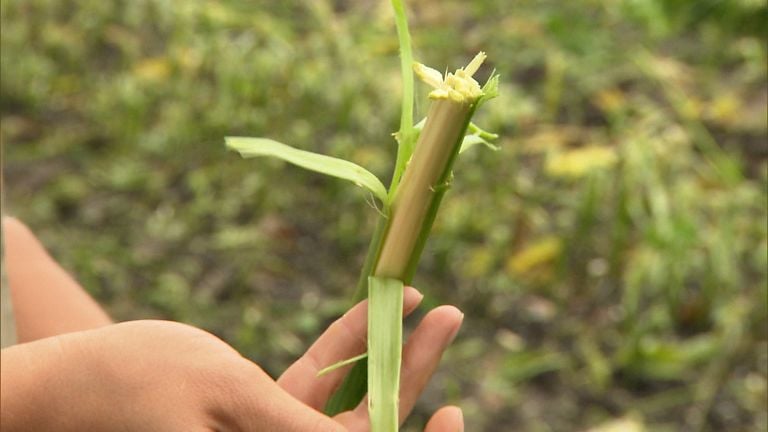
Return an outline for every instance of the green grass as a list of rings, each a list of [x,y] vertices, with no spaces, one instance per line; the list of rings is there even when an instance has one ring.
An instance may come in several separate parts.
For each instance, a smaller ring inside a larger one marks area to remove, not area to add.
[[[406,430],[414,430],[439,403],[460,403],[471,430],[579,430],[627,415],[654,430],[762,430],[768,425],[765,410],[768,383],[766,186],[766,8],[760,1],[702,2],[683,7],[666,0],[616,2],[584,0],[568,2],[416,1],[410,13],[416,58],[427,64],[459,66],[482,48],[493,62],[479,73],[481,83],[494,67],[502,76],[500,97],[478,113],[477,124],[501,135],[499,153],[470,148],[456,163],[456,179],[426,248],[415,284],[427,294],[424,304],[457,303],[466,313],[464,327]],[[39,233],[53,252],[118,319],[161,317],[182,320],[213,330],[273,373],[283,370],[348,302],[377,213],[359,204],[363,190],[274,163],[244,163],[222,147],[223,136],[269,136],[298,147],[350,159],[385,179],[397,151],[388,135],[398,129],[400,84],[394,24],[386,1],[346,5],[338,2],[134,2],[3,0],[0,84],[1,136],[6,153],[6,205]],[[427,106],[415,107],[419,119]]]

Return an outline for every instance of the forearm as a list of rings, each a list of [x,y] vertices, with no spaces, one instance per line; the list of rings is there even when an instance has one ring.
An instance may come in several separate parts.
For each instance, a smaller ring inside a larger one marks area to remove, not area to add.
[[[53,260],[28,228],[15,219],[3,217],[3,225],[8,282],[11,290],[19,342],[26,342],[70,332],[85,330],[110,324],[111,320],[106,314],[72,277]]]

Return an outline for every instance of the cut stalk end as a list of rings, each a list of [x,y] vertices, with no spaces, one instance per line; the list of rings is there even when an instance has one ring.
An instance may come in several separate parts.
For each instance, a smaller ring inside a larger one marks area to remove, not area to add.
[[[457,69],[454,73],[448,73],[443,77],[441,73],[436,70],[419,63],[415,62],[413,66],[415,74],[423,81],[435,89],[428,96],[433,99],[448,99],[458,103],[472,104],[485,94],[477,81],[473,77],[486,58],[486,54],[480,51],[466,67]]]

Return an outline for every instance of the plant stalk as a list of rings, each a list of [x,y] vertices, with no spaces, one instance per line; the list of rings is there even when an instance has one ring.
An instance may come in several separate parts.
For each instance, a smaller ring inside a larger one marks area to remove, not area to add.
[[[458,103],[448,99],[438,99],[431,104],[426,124],[419,137],[413,156],[406,169],[401,183],[391,204],[389,222],[377,263],[373,270],[375,276],[400,279],[405,283],[410,283],[413,276],[412,270],[419,259],[423,245],[419,240],[427,237],[434,219],[430,214],[436,199],[441,198],[443,192],[448,186],[452,165],[463,138],[473,105],[464,103]]]
[[[357,301],[364,292],[370,276],[398,279],[407,285],[411,282],[443,196],[449,187],[452,167],[476,104],[440,98],[432,101],[426,124],[421,132],[412,157],[406,168],[401,182],[394,196],[386,220],[383,216],[378,223],[360,277],[356,294]],[[342,385],[326,406],[326,414],[333,415],[354,408],[362,399],[366,392],[368,366],[367,362],[358,362],[346,377]],[[372,311],[374,305],[368,304]]]

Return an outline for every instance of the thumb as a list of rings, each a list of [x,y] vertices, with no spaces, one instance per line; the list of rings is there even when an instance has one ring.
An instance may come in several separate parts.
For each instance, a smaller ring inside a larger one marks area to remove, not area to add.
[[[430,419],[425,428],[424,432],[464,432],[464,427],[463,414],[460,408],[453,406],[446,406],[437,411]]]

